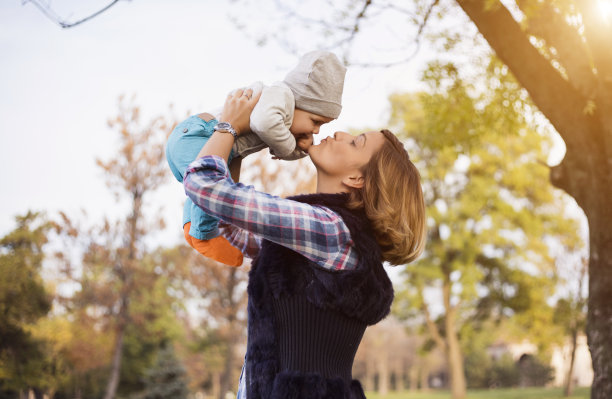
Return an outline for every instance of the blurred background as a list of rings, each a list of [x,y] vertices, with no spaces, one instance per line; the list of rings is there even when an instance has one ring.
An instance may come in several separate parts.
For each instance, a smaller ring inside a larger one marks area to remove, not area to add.
[[[340,118],[324,126],[315,143],[338,130],[353,132],[382,128],[393,130],[402,140],[421,173],[428,211],[428,249],[414,264],[388,269],[397,292],[392,315],[367,330],[354,364],[353,376],[361,380],[369,398],[553,398],[562,397],[608,397],[605,389],[590,390],[594,376],[607,374],[606,360],[594,370],[587,342],[589,277],[593,283],[596,261],[612,250],[601,225],[611,217],[605,213],[611,189],[603,187],[610,165],[600,153],[612,139],[611,124],[605,124],[612,91],[608,81],[612,0],[568,1],[5,0],[0,4],[0,398],[234,398],[246,346],[246,287],[250,263],[234,269],[200,257],[184,244],[180,217],[185,196],[181,184],[170,176],[164,155],[165,140],[175,124],[194,113],[218,110],[229,91],[259,80],[268,83],[283,79],[300,55],[315,48],[333,50],[348,66]],[[243,162],[242,181],[282,197],[314,190],[314,169],[308,159],[293,162],[273,161],[266,149]],[[609,338],[607,326],[589,323],[593,332]],[[602,304],[611,303],[598,287],[590,284]],[[593,244],[597,241],[599,257],[593,257]]]

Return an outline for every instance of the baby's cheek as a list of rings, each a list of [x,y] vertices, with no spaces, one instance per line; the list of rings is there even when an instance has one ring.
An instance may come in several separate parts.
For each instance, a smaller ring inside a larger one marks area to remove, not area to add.
[[[297,140],[297,147],[302,150],[306,150],[312,146],[313,142],[312,136],[307,138],[302,138]]]

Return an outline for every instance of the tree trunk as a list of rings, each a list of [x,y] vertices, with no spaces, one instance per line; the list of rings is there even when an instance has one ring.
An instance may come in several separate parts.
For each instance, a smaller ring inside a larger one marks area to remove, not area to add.
[[[375,366],[374,362],[373,357],[368,354],[365,361],[366,366],[365,379],[365,387],[364,387],[366,391],[375,391],[376,387],[375,380]]]
[[[389,370],[388,357],[385,353],[383,356],[378,357],[377,362],[377,367],[379,379],[378,380],[378,394],[383,397],[387,395],[389,391]]]
[[[577,343],[577,330],[574,325],[572,332],[571,352],[569,368],[564,389],[564,396],[568,397],[572,395],[573,389],[573,372],[574,368],[575,358]]]
[[[429,391],[429,366],[425,364],[420,368],[419,373],[421,374],[419,375],[420,379],[420,391],[425,392]]]
[[[228,327],[227,348],[225,356],[225,362],[223,374],[221,377],[220,386],[219,399],[224,399],[227,392],[230,391],[234,382],[232,378],[235,361],[234,350],[235,344],[236,346],[238,334],[236,325],[237,319],[238,305],[235,300],[235,292],[238,281],[236,268],[231,268],[226,284],[226,305],[229,312],[227,316]]]
[[[219,395],[219,399],[224,399],[227,392],[231,390],[232,380],[233,371],[235,362],[234,355],[234,340],[230,339],[228,343],[227,350],[225,356],[226,356],[223,375],[221,381],[221,385]]]
[[[119,382],[122,356],[124,346],[123,344],[125,332],[125,325],[123,322],[119,322],[116,340],[111,367],[111,372],[109,380],[107,384],[106,391],[103,399],[114,399],[116,394],[117,387]]]
[[[445,310],[444,320],[445,326],[445,348],[450,374],[451,394],[453,399],[463,399],[466,395],[466,384],[463,360],[456,325],[457,305],[453,305],[451,301],[452,291],[452,282],[450,278],[451,267],[443,267],[444,277],[442,291],[443,289],[443,299]]]
[[[610,203],[612,197],[610,186],[601,186],[606,188],[608,193],[606,205],[602,204],[601,211],[594,215],[590,215],[587,209],[587,215],[589,219],[590,235],[589,286],[587,329],[588,344],[591,354],[594,373],[594,378],[591,390],[591,399],[607,399],[612,398],[612,289],[612,233],[612,207]]]
[[[221,373],[217,371],[214,371],[212,375],[212,397],[219,397],[219,393],[221,390],[220,386],[221,384],[220,379],[221,381]]]
[[[411,392],[415,392],[418,388],[419,382],[418,376],[419,378],[419,367],[418,367],[414,365],[410,368],[409,373],[409,389]]]
[[[466,382],[464,369],[463,358],[455,325],[455,319],[456,309],[448,310],[445,318],[446,330],[447,357],[450,374],[451,392],[453,399],[463,399],[466,395]]]

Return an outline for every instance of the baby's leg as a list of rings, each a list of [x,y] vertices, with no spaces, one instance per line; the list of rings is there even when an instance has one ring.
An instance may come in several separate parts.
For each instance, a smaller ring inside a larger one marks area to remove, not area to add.
[[[187,230],[191,238],[190,245],[203,255],[225,264],[232,266],[242,266],[243,258],[241,251],[234,247],[223,237],[219,235],[218,224],[219,220],[208,214],[196,205],[192,203],[191,208],[191,227]]]
[[[199,152],[212,134],[214,126],[217,122],[212,115],[206,120],[194,115],[185,120],[177,125],[169,136],[166,147],[166,156],[170,169],[177,180],[182,183],[186,169],[191,162],[195,160]]]
[[[188,199],[184,207],[183,228],[186,240],[192,247],[202,254],[219,262],[234,266],[240,266],[243,260],[241,252],[230,244],[226,239],[220,236],[217,228],[218,219],[208,215]],[[166,150],[168,161],[175,177],[182,182],[186,170],[189,164],[195,160],[201,149],[212,134],[217,121],[210,114],[202,114],[188,118],[176,127],[169,138]]]
[[[201,254],[207,257],[230,266],[241,266],[243,262],[243,255],[239,250],[230,244],[228,240],[221,236],[218,236],[208,240],[200,240],[190,235],[189,231],[191,227],[191,223],[190,222],[184,225],[184,236],[189,245]]]

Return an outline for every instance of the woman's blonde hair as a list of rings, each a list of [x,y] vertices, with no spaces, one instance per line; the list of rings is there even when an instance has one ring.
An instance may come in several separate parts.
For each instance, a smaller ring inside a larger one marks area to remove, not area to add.
[[[385,129],[381,131],[386,140],[381,149],[373,155],[362,171],[364,178],[363,188],[351,190],[348,206],[354,209],[363,208],[374,229],[376,239],[382,250],[383,259],[394,265],[399,265],[409,263],[418,257],[424,249],[426,232],[425,205],[418,171],[410,159],[402,144],[393,133]]]

